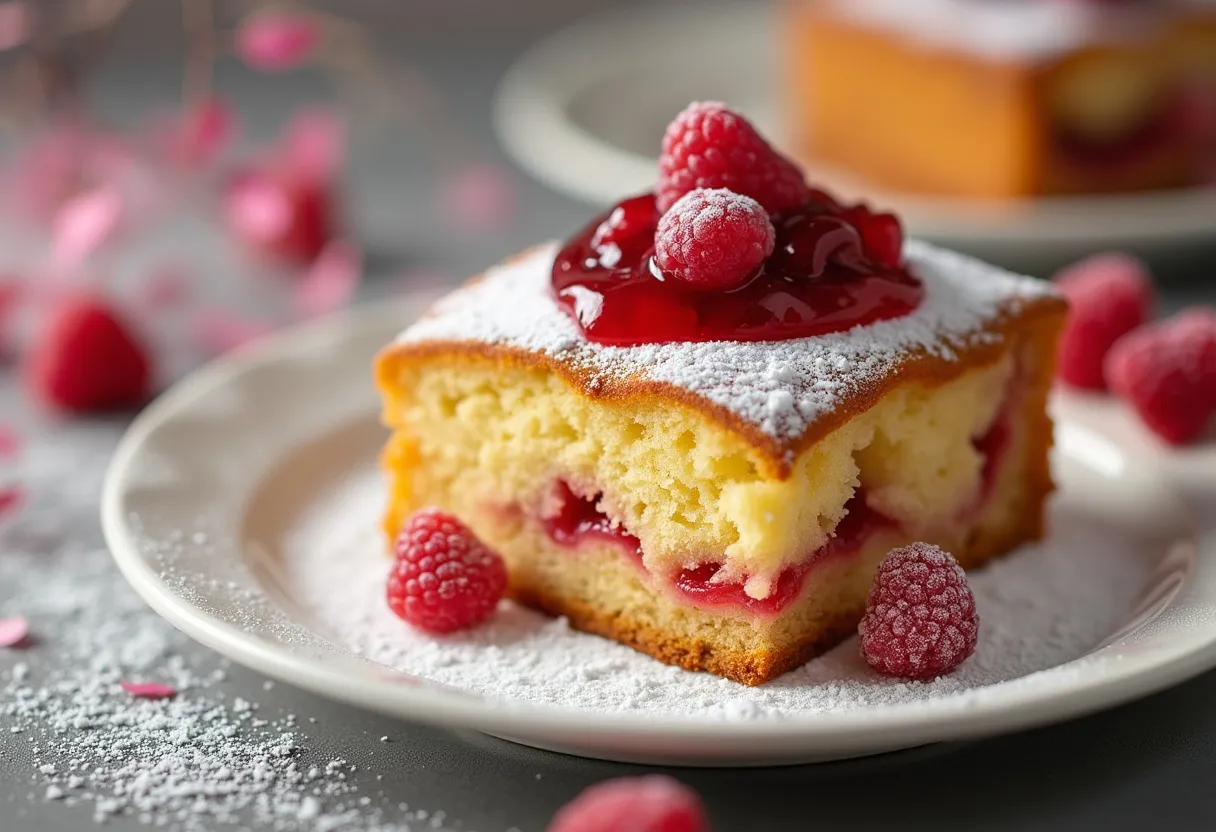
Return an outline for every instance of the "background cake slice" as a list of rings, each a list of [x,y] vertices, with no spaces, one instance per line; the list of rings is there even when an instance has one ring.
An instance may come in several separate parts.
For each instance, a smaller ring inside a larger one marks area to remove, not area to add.
[[[799,664],[856,627],[876,564],[890,548],[916,539],[939,543],[970,568],[1042,533],[1043,500],[1052,488],[1046,460],[1052,433],[1045,406],[1064,305],[1043,284],[913,241],[905,249],[905,268],[924,285],[924,300],[909,314],[834,333],[779,341],[709,341],[607,346],[592,342],[559,303],[551,282],[557,247],[543,246],[521,254],[452,294],[384,351],[376,364],[386,423],[394,432],[383,457],[392,482],[386,529],[393,535],[413,510],[434,504],[457,515],[506,558],[514,598],[667,661],[755,685]]]
[[[1123,191],[1203,184],[1216,154],[1216,9],[1205,0],[1174,2],[1100,2],[1096,0],[788,0],[782,7],[786,98],[797,142],[808,156],[844,166],[874,184],[902,190],[977,197]]]

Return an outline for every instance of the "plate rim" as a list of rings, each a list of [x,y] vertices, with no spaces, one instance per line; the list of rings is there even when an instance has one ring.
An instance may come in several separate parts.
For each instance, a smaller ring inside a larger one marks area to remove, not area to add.
[[[327,341],[338,348],[369,326],[401,324],[403,312],[400,303],[360,308],[285,330],[212,361],[167,390],[134,420],[118,444],[105,476],[101,504],[102,529],[108,548],[127,581],[154,610],[187,635],[244,666],[323,696],[405,719],[453,728],[473,729],[497,735],[555,737],[567,732],[582,737],[657,739],[719,748],[733,741],[774,742],[771,757],[776,761],[828,745],[888,750],[933,741],[967,739],[1063,721],[1117,705],[1166,688],[1216,666],[1216,619],[1201,633],[1132,661],[1105,662],[1092,673],[1057,673],[1087,657],[990,688],[981,700],[957,704],[964,692],[935,699],[784,718],[777,721],[715,722],[578,710],[516,701],[505,707],[491,699],[432,687],[402,685],[409,677],[386,668],[352,682],[348,669],[295,654],[287,646],[269,642],[218,619],[171,587],[141,555],[123,503],[129,477],[148,438],[182,414],[205,392],[236,382],[255,368],[299,358]],[[1194,574],[1175,603],[1193,592],[1202,574],[1216,587],[1216,531],[1200,538]],[[1153,469],[1145,472],[1166,495],[1173,492]],[[1055,685],[1020,681],[1056,674]],[[244,562],[238,541],[232,542],[230,555]]]
[[[672,25],[689,25],[680,8],[640,6],[594,13],[537,40],[518,56],[503,75],[493,98],[493,126],[505,151],[524,169],[556,190],[602,207],[626,195],[620,192],[619,182],[649,182],[657,160],[602,141],[565,116],[564,102],[595,76],[592,66],[612,63],[613,49],[595,45],[605,41],[618,42],[625,32],[633,43],[662,38]],[[999,247],[1028,242],[1049,246],[1145,245],[1166,242],[1204,242],[1216,234],[1216,185],[1122,194],[1037,197],[1009,200],[992,200],[912,194],[872,187],[856,177],[825,166],[819,169],[840,187],[898,207],[915,235],[951,244]],[[773,14],[770,5],[719,2],[699,7],[697,25],[755,25],[757,14]],[[619,33],[615,38],[596,37],[613,28]],[[1069,218],[1085,221],[1083,228],[1070,227]],[[566,55],[578,55],[576,63],[565,60]],[[1149,220],[1165,210],[1167,217]]]

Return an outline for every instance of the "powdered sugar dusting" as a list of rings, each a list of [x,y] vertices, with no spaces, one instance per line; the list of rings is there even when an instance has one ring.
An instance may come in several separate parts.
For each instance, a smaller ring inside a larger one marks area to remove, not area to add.
[[[485,276],[440,301],[428,316],[399,335],[398,343],[477,342],[541,353],[585,374],[590,389],[639,378],[675,385],[725,409],[780,442],[791,443],[846,398],[894,371],[909,354],[921,351],[950,360],[961,349],[998,338],[983,327],[1004,311],[1014,313],[1030,300],[1051,294],[1049,285],[1031,278],[1016,276],[976,260],[917,241],[909,241],[905,252],[911,269],[926,285],[926,298],[911,315],[828,335],[774,342],[686,342],[628,347],[602,346],[587,342],[553,297],[549,280],[557,245],[542,246],[487,272]]]
[[[285,543],[284,580],[319,632],[352,650],[395,669],[510,704],[527,703],[608,712],[715,721],[777,719],[976,694],[1084,656],[1119,628],[1149,585],[1154,559],[1061,501],[1053,511],[1054,533],[1049,543],[1029,547],[970,576],[980,619],[978,647],[954,674],[929,682],[907,682],[880,676],[863,661],[855,637],[810,664],[756,689],[710,675],[671,668],[617,643],[571,630],[565,619],[552,619],[505,601],[490,624],[466,633],[437,638],[412,629],[390,613],[382,597],[389,566],[375,522],[383,503],[380,476],[369,472],[335,487],[318,505],[341,504],[342,511],[322,511],[303,517]]]
[[[987,2],[975,0],[835,0],[834,9],[838,14],[871,25],[898,32],[925,45],[956,50],[996,60],[1045,59],[1080,48],[1097,44],[1148,39],[1163,25],[1181,13],[1167,4],[1062,2],[1058,0],[1018,0],[1014,2]]]

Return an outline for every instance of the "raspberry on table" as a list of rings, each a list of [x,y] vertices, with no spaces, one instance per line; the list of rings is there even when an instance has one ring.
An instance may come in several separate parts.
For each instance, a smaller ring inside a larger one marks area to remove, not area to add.
[[[737,288],[747,282],[755,271],[773,251],[776,233],[763,207],[753,199],[725,189],[696,189],[684,195],[660,218],[655,237],[655,260],[664,274],[701,289],[723,291]]]
[[[1060,339],[1058,374],[1063,381],[1077,388],[1097,390],[1106,389],[1103,362],[1108,351],[1119,338],[1143,324],[1149,318],[1153,302],[1153,287],[1147,267],[1139,260],[1126,254],[1108,253],[1092,256],[1069,267],[1055,276],[1055,285],[1070,303],[1069,314]]]
[[[772,214],[803,206],[812,196],[801,169],[770,146],[745,117],[719,102],[693,102],[668,125],[662,144],[656,193],[659,210],[666,212],[685,194],[697,188],[726,188],[753,198]]]
[[[707,832],[708,824],[700,798],[695,792],[671,778],[663,775],[651,775],[641,777],[610,780],[590,787],[559,811],[547,828],[547,832]]]
[[[71,413],[88,413],[134,406],[142,403],[149,393],[151,360],[145,348],[115,311],[101,299],[87,295],[66,297],[49,310],[47,319],[25,357],[24,378],[35,398],[52,408]]]
[[[491,616],[507,587],[507,569],[502,557],[484,544],[460,521],[451,515],[432,508],[413,514],[394,542],[396,559],[388,578],[387,599],[390,607],[400,618],[424,630],[439,633],[449,632],[479,624]]]
[[[966,581],[966,575],[953,556],[933,545],[919,542],[890,551],[880,565],[871,587],[864,617],[859,627],[862,652],[867,662],[880,673],[912,679],[931,679],[952,671],[975,651],[979,622],[973,595]]]
[[[1107,355],[1105,365],[1106,378],[1113,393],[1128,403],[1151,430],[1169,444],[1184,444],[1198,437],[1205,429],[1216,412],[1216,310],[1198,307],[1186,310],[1161,323],[1139,329],[1119,340]]]

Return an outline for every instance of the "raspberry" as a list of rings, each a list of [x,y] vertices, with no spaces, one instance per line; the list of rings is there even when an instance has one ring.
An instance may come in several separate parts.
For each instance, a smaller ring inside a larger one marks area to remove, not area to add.
[[[708,825],[700,799],[695,792],[671,778],[660,774],[633,778],[619,778],[591,786],[559,811],[547,828],[547,832],[707,832]]]
[[[723,189],[697,189],[685,194],[660,218],[655,237],[655,256],[657,264],[665,274],[702,289],[724,291],[742,286],[772,252],[775,244],[775,233],[767,213],[754,199]]]
[[[862,651],[866,661],[880,673],[914,679],[930,679],[953,670],[973,652],[977,642],[978,620],[974,599],[964,572],[952,556],[935,546],[925,543],[915,543],[890,551],[880,565],[871,587],[864,617],[859,627]]]
[[[1183,444],[1197,437],[1203,432],[1216,409],[1216,311],[1201,308],[1187,310],[1164,322],[1138,330],[1119,340],[1106,357],[1106,377],[1112,391],[1132,406],[1146,425],[1164,440],[1172,444]]]
[[[34,396],[48,405],[65,412],[84,413],[121,408],[141,404],[149,392],[150,360],[144,348],[111,308],[98,299],[86,295],[66,298],[50,311],[48,319],[26,356],[25,378]]]
[[[653,230],[657,225],[658,216],[653,197],[649,194],[625,200],[615,207],[596,229],[591,240],[591,246],[600,254],[602,263],[609,247],[615,249],[617,255],[604,265],[612,268],[620,262],[621,253],[640,246],[647,249],[653,242]]]
[[[1063,381],[1077,388],[1099,390],[1105,389],[1103,361],[1109,349],[1121,337],[1141,325],[1149,316],[1153,300],[1151,279],[1144,264],[1129,255],[1109,253],[1090,257],[1062,271],[1055,278],[1056,286],[1070,303],[1070,311],[1060,341],[1058,374]]]
[[[395,547],[396,560],[388,580],[387,597],[390,608],[405,621],[424,630],[441,633],[469,627],[485,620],[493,613],[506,588],[507,574],[503,559],[474,536],[470,530],[454,517],[435,509],[425,509],[412,516],[396,539]]]
[[[904,237],[902,225],[898,217],[890,212],[873,212],[863,203],[841,211],[840,216],[856,228],[861,236],[868,256],[881,265],[891,268],[897,267],[901,262]]]
[[[801,171],[789,160],[774,150],[744,117],[720,102],[697,102],[690,105],[670,123],[663,138],[656,195],[660,212],[669,210],[681,196],[697,188],[727,188],[755,199],[771,214],[800,207],[812,197]]]

